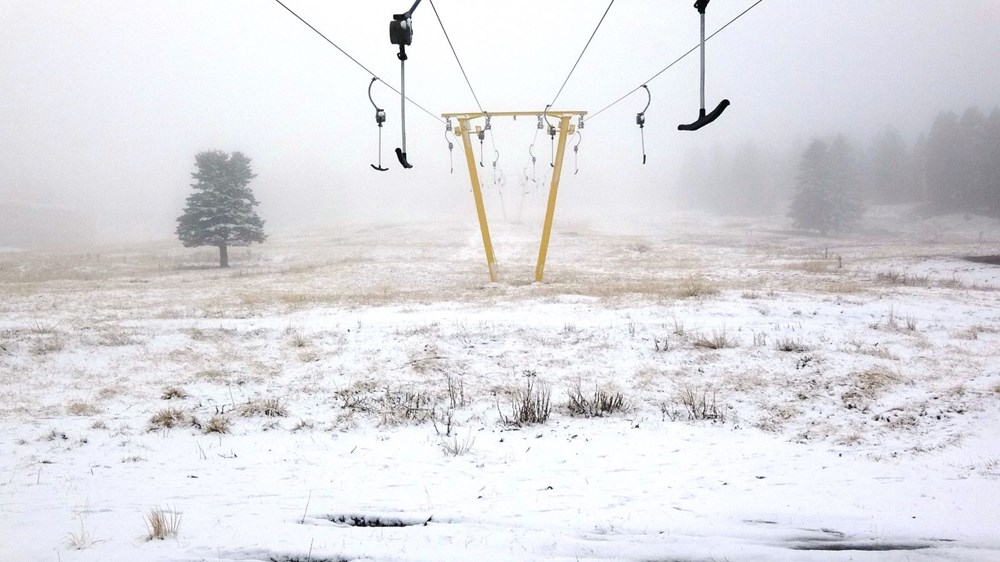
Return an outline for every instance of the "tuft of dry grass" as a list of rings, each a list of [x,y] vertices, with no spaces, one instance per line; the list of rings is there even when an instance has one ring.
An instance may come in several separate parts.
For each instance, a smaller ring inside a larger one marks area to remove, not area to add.
[[[161,397],[164,400],[179,399],[183,399],[189,396],[187,392],[183,388],[175,386],[170,386],[163,390]]]
[[[683,299],[704,297],[717,295],[719,291],[718,287],[698,276],[692,276],[680,282],[672,291],[674,297]]]
[[[715,330],[710,334],[698,334],[692,341],[692,345],[697,348],[710,349],[720,349],[736,347],[736,342],[730,339],[727,334],[725,329],[720,330]]]
[[[197,427],[199,423],[196,417],[179,408],[169,407],[157,411],[150,419],[150,430],[164,429],[168,429],[176,427],[193,426]]]
[[[164,540],[169,537],[177,537],[181,521],[181,514],[175,510],[165,510],[161,508],[154,508],[144,515],[144,520],[147,530],[147,540]]]
[[[784,352],[793,352],[797,353],[802,352],[809,351],[808,346],[804,345],[799,338],[786,337],[776,340],[775,345],[776,350]]]
[[[475,442],[475,438],[471,432],[461,439],[456,433],[449,438],[441,438],[441,445],[442,449],[446,455],[455,457],[462,456],[471,452]]]
[[[65,542],[66,542],[67,547],[73,550],[83,550],[88,548],[97,542],[91,533],[87,531],[82,518],[79,521],[80,527],[79,531],[73,529],[68,535]]]
[[[230,431],[232,422],[228,416],[219,415],[215,415],[206,422],[202,429],[205,434],[212,433],[226,434]]]
[[[275,397],[273,398],[263,398],[249,401],[239,406],[238,411],[239,415],[246,417],[262,416],[269,417],[287,417],[288,411],[286,404],[279,398]]]
[[[73,401],[66,406],[66,410],[69,415],[76,416],[90,416],[99,414],[100,410],[94,405],[88,402],[77,401]]]

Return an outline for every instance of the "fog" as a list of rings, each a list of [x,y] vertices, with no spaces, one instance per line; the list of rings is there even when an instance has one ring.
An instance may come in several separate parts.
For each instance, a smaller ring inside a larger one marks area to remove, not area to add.
[[[76,210],[92,219],[99,240],[170,240],[188,192],[196,152],[209,149],[238,150],[251,157],[258,177],[252,185],[269,229],[330,226],[345,222],[424,221],[475,215],[459,144],[451,174],[443,124],[411,105],[407,108],[409,170],[401,170],[391,150],[399,145],[399,96],[380,83],[372,89],[377,103],[388,111],[381,157],[390,171],[378,174],[368,166],[378,160],[377,128],[366,92],[370,76],[271,0],[73,1],[0,0],[0,200]],[[623,213],[674,211],[693,198],[683,192],[684,162],[749,143],[774,155],[791,153],[815,136],[841,132],[863,143],[891,124],[909,140],[928,129],[937,112],[978,105],[988,111],[1000,101],[1000,3],[993,1],[765,1],[707,43],[707,104],[729,97],[733,104],[717,122],[695,133],[678,132],[677,123],[694,121],[698,108],[698,58],[696,52],[648,84],[652,95],[644,134],[649,163],[643,166],[635,115],[647,102],[640,91],[586,123],[579,153],[579,175],[568,160],[557,219]],[[504,0],[436,0],[435,5],[486,111],[541,110],[552,100],[608,4],[606,0]],[[698,42],[698,15],[689,2],[643,1],[615,2],[555,108],[595,112],[641,84]],[[287,5],[391,85],[399,85],[399,64],[386,30],[392,14],[408,10],[411,0],[368,2],[287,0]],[[407,95],[435,114],[478,109],[427,1],[414,14],[415,35],[407,67]],[[494,120],[495,142],[509,187],[530,167],[528,148],[535,131],[533,120]],[[752,5],[752,0],[717,0],[708,7],[709,33]],[[549,159],[548,138],[540,135],[535,150],[542,175]],[[490,180],[492,155],[488,139],[485,174]]]

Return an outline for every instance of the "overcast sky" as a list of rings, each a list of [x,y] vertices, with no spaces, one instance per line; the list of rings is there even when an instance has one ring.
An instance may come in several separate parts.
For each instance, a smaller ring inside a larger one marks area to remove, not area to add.
[[[379,83],[372,93],[389,114],[383,140],[383,160],[392,171],[377,174],[368,167],[378,159],[377,130],[367,95],[369,76],[272,0],[0,0],[0,197],[76,208],[97,218],[104,236],[117,231],[137,239],[169,239],[189,188],[195,153],[205,149],[240,150],[253,159],[261,215],[275,227],[407,219],[432,220],[440,215],[474,215],[467,174],[458,150],[451,175],[443,124],[408,106],[408,151],[414,170],[401,171],[391,151],[399,144],[399,96]],[[977,105],[988,110],[1000,101],[1000,0],[766,0],[708,43],[708,105],[728,97],[733,105],[716,123],[696,133],[677,132],[676,124],[693,120],[698,111],[697,52],[649,84],[652,95],[645,132],[649,163],[643,167],[635,118],[647,101],[640,91],[586,124],[580,148],[579,175],[569,175],[560,194],[561,208],[598,211],[612,205],[643,207],[644,194],[672,182],[685,152],[753,140],[765,148],[786,149],[819,134],[841,131],[862,143],[890,123],[909,137],[927,129],[938,111]],[[606,0],[438,0],[434,2],[485,110],[540,110],[552,100],[608,4]],[[639,85],[698,42],[698,16],[690,1],[617,0],[556,106],[594,112]],[[399,85],[399,66],[386,29],[393,13],[405,11],[412,1],[285,0],[288,5],[388,83]],[[409,97],[435,114],[477,109],[427,0],[414,14],[415,35],[407,68]],[[495,121],[499,165],[511,188],[529,164],[532,121]],[[714,0],[708,10],[709,33],[751,5],[754,0]],[[539,164],[548,164],[548,139],[538,139]],[[489,145],[484,172],[492,180]]]

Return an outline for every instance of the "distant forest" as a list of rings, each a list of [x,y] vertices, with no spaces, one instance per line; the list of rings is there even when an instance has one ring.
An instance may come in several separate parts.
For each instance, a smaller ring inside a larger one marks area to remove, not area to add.
[[[927,133],[920,134],[913,143],[907,143],[895,127],[888,126],[864,145],[840,135],[831,134],[818,139],[829,141],[838,138],[847,143],[856,191],[862,194],[862,204],[917,204],[926,215],[960,212],[1000,217],[1000,105],[987,115],[977,107],[968,108],[960,116],[952,111],[940,112]],[[796,178],[806,146],[788,154],[770,155],[751,142],[728,149],[717,148],[685,158],[681,172],[681,185],[690,205],[728,214],[783,214],[795,190]]]

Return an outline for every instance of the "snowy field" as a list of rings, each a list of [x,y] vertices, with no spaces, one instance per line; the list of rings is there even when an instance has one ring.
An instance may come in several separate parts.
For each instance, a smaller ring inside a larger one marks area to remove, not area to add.
[[[0,252],[0,561],[111,561],[495,561],[1000,560],[1000,267],[966,261],[963,256],[1000,254],[998,223],[974,217],[913,218],[900,208],[875,209],[856,232],[841,238],[810,237],[764,221],[677,215],[658,221],[556,222],[544,284],[531,284],[540,230],[537,224],[493,224],[501,282],[489,284],[476,224],[347,226],[322,232],[273,234],[267,245],[230,251],[232,269],[220,271],[212,249],[184,250],[175,242],[100,249]]]

